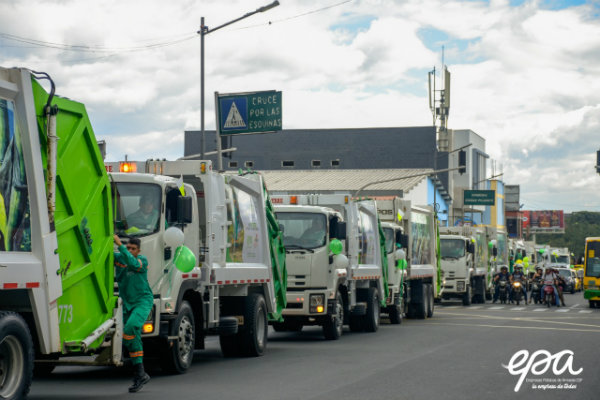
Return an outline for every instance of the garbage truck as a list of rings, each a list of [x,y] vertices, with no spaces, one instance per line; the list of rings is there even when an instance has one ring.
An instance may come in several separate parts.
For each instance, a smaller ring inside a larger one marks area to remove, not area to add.
[[[380,219],[387,224],[388,229],[393,229],[394,233],[389,232],[389,237],[397,237],[396,241],[406,253],[406,259],[407,263],[405,275],[403,299],[403,306],[406,316],[410,318],[423,319],[434,316],[434,303],[441,299],[443,292],[441,272],[441,261],[439,253],[439,230],[436,216],[434,210],[428,206],[420,206],[412,205],[410,200],[395,197],[390,199],[389,198],[377,199],[377,206]]]
[[[142,338],[149,349],[157,349],[148,355],[159,359],[162,367],[174,372],[184,372],[189,366],[195,349],[203,349],[206,335],[218,335],[221,349],[226,357],[263,355],[267,343],[268,321],[280,321],[286,302],[286,279],[285,252],[278,224],[261,175],[255,174],[236,175],[215,173],[211,162],[199,160],[149,161],[141,162],[126,161],[105,164],[109,170],[130,171],[110,173],[114,197],[116,234],[125,238],[136,237],[140,239],[143,252],[149,262],[148,280],[155,296],[156,312],[154,317],[155,329],[144,332]],[[173,266],[174,253],[180,244],[191,249],[199,264],[186,273]],[[148,221],[140,220],[138,215],[149,201],[156,217]],[[171,232],[178,228],[181,242],[169,243]]]
[[[107,173],[84,105],[55,95],[55,85],[48,74],[17,68],[0,68],[0,291],[0,377],[0,398],[15,399],[26,397],[30,387],[34,370],[47,373],[58,363],[84,365],[122,365],[125,359],[122,353],[122,307],[114,284],[113,237],[115,230],[125,236],[141,236],[143,254],[159,252],[164,263],[151,265],[152,275],[159,269],[163,279],[156,287],[167,291],[168,282],[182,282],[178,294],[164,302],[159,292],[143,330],[148,335],[155,335],[155,343],[147,343],[149,352],[159,356],[168,370],[185,371],[192,359],[191,350],[202,346],[204,334],[222,333],[228,354],[261,355],[266,345],[267,317],[278,319],[285,304],[285,259],[277,227],[262,186],[254,179],[230,179],[212,172],[209,163],[205,163],[207,187],[216,191],[206,197],[204,243],[193,240],[201,229],[193,226],[201,218],[198,212],[199,196],[190,185],[183,187],[187,195],[170,193],[172,178],[145,177],[140,185],[151,182],[157,187],[147,191],[158,195],[160,214],[158,228],[126,226],[116,218],[125,205],[113,203],[130,196],[128,189],[112,196],[111,179]],[[226,217],[225,193],[236,193],[236,186],[243,193],[239,196],[256,208],[238,231],[253,235],[249,249],[239,234],[239,263],[249,267],[242,283],[238,268],[228,269],[226,237],[230,224]],[[40,79],[49,81],[49,92],[39,83]],[[173,265],[190,270],[185,273],[174,269]],[[181,234],[190,247],[180,244]],[[227,286],[224,297],[219,285]],[[246,256],[255,258],[250,262],[244,262]],[[228,285],[234,280],[242,285]]]
[[[338,339],[342,333],[343,324],[349,325],[351,331],[362,331],[373,332],[378,330],[381,311],[391,307],[387,277],[387,259],[385,252],[383,235],[378,223],[376,204],[371,200],[354,201],[349,194],[319,194],[289,195],[283,192],[273,192],[273,200],[278,221],[282,224],[288,271],[287,308],[283,311],[284,323],[273,323],[276,330],[301,330],[303,325],[322,325],[326,339]]]
[[[457,298],[461,299],[464,305],[468,306],[472,303],[485,303],[486,299],[490,300],[493,294],[493,275],[497,268],[498,239],[503,237],[498,236],[496,230],[490,227],[457,226],[459,227],[446,227],[440,228],[440,237],[442,266],[444,281],[444,299]]]

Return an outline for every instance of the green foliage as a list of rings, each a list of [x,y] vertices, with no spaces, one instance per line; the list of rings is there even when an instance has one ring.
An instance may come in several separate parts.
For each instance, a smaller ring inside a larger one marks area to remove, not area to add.
[[[586,237],[600,236],[600,212],[591,212],[583,211],[570,214],[565,215],[565,234],[536,234],[536,243],[548,244],[553,247],[566,247],[578,258],[583,256]]]

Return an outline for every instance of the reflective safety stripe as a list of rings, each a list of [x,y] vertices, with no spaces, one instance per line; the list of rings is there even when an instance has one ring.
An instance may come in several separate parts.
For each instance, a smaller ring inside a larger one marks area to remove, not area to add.
[[[135,335],[130,335],[124,334],[123,337],[125,340],[131,340],[135,339]]]
[[[115,262],[116,265],[121,268],[127,268],[127,265],[117,262]]]
[[[136,352],[132,352],[130,353],[130,357],[134,358],[137,357],[142,357],[143,355],[143,351],[138,351]]]

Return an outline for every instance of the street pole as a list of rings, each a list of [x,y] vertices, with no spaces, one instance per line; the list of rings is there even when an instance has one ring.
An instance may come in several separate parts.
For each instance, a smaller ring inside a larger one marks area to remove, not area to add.
[[[206,28],[204,24],[204,17],[201,17],[200,35],[201,39],[200,41],[201,45],[200,63],[201,73],[200,81],[201,87],[201,109],[200,113],[201,135],[201,159],[204,160],[205,156],[206,149],[205,144],[206,143],[205,136],[205,118],[204,114],[205,106],[205,99],[204,92],[205,94],[204,79],[204,50],[205,46],[204,41],[205,32]]]
[[[205,73],[204,56],[204,50],[205,46],[204,37],[208,34],[215,31],[258,13],[265,12],[279,5],[279,1],[276,0],[266,6],[258,7],[255,11],[249,12],[240,17],[230,21],[211,29],[204,25],[204,17],[201,17],[200,26],[200,30],[197,32],[200,36],[200,43],[201,47],[200,52],[200,93],[200,109],[201,107],[200,113],[201,147],[201,159],[204,159],[206,155],[205,121],[204,111],[205,109],[205,96],[204,77]],[[216,121],[217,125],[220,122]]]

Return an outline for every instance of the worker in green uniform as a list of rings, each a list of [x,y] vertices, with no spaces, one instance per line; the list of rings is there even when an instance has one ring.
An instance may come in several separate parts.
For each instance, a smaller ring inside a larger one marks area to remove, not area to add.
[[[143,348],[141,336],[143,325],[151,310],[153,303],[153,295],[147,279],[148,260],[140,252],[141,241],[136,238],[129,239],[127,246],[123,245],[119,237],[114,234],[114,239],[119,251],[114,254],[116,270],[116,280],[119,286],[119,294],[123,302],[123,316],[124,324],[123,335],[124,343],[129,352],[134,368],[133,386],[129,387],[129,392],[138,392],[150,379],[149,375],[145,373],[143,365]]]

